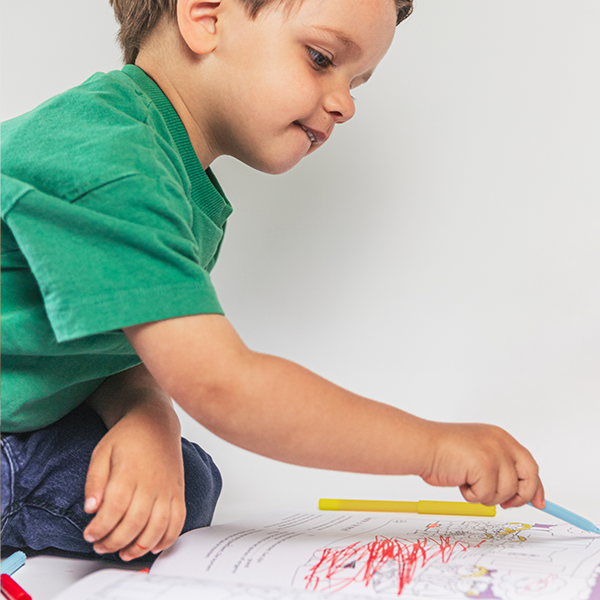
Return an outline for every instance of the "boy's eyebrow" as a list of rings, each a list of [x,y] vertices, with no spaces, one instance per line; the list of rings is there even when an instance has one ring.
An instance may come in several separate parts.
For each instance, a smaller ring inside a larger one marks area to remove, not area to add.
[[[362,54],[362,50],[360,46],[354,41],[348,37],[345,33],[339,30],[323,26],[318,26],[314,28],[336,38],[339,42],[343,44],[347,52],[352,55],[357,57]]]

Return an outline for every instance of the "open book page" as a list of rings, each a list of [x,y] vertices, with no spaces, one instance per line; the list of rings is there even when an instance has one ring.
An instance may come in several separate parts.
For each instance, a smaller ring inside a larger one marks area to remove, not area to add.
[[[585,533],[569,525],[549,525],[534,523],[507,523],[486,519],[440,518],[420,516],[374,515],[370,513],[324,513],[284,513],[197,530],[184,535],[155,562],[152,573],[251,583],[268,583],[295,589],[390,597],[399,596],[407,600],[430,598],[461,600],[474,597],[492,599],[537,598],[547,600],[600,600],[600,579],[597,583],[597,570],[600,563],[600,536]]]
[[[315,593],[295,589],[251,584],[204,581],[198,579],[164,576],[113,569],[104,569],[96,572],[84,578],[54,599],[57,600],[224,600],[315,600]],[[336,600],[356,600],[358,596],[336,595]]]

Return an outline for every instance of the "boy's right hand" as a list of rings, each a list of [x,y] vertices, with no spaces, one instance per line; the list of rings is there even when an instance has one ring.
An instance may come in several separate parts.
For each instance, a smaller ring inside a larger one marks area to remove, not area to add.
[[[539,477],[537,464],[527,449],[520,444],[504,430],[495,426],[479,424],[466,424],[434,423],[430,422],[426,426],[431,430],[432,452],[428,465],[421,476],[427,483],[437,486],[458,486],[465,500],[491,506],[498,504],[503,508],[518,507],[530,502],[537,508],[543,508],[545,504],[543,486]]]

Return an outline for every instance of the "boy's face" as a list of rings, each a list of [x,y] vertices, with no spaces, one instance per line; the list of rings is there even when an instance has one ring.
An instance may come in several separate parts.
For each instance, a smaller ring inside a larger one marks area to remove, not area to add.
[[[350,91],[367,80],[390,46],[395,31],[396,15],[394,0],[306,0],[292,7],[276,3],[263,9],[254,20],[249,18],[244,8],[235,0],[230,0],[221,18],[221,35],[216,49],[209,57],[210,96],[198,99],[200,111],[204,113],[199,124],[206,134],[213,156],[230,155],[261,171],[275,174],[285,172],[326,141],[337,123],[342,123],[353,117],[355,109]]]

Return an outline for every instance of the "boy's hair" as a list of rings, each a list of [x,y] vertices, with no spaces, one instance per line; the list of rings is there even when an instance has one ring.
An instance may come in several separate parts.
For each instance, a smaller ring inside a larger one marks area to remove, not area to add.
[[[163,15],[167,15],[172,18],[176,19],[177,0],[110,0],[120,27],[117,38],[123,50],[125,64],[134,63],[144,40]],[[263,7],[274,2],[282,3],[287,2],[295,2],[299,0],[237,0],[245,6],[251,18],[255,17]],[[411,14],[413,7],[413,0],[395,0],[397,15],[397,25]]]

